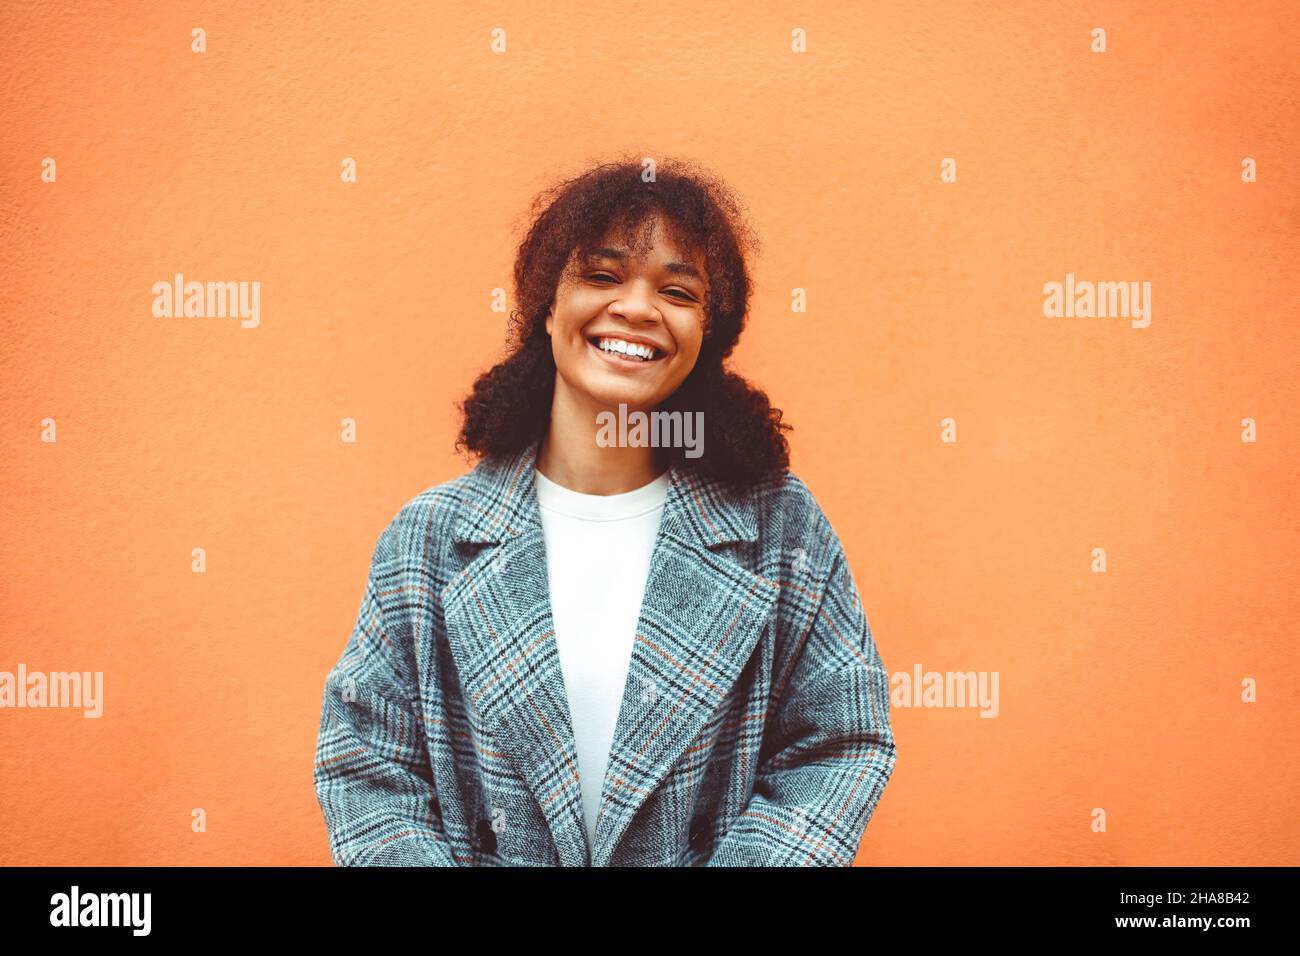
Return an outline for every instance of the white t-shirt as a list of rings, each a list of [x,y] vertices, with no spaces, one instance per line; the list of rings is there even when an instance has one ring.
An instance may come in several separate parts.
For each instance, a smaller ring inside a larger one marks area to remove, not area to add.
[[[545,542],[550,599],[560,662],[571,713],[587,832],[592,843],[606,767],[623,695],[650,563],[670,480],[670,471],[641,488],[617,495],[586,495],[554,483],[534,468],[535,484]]]

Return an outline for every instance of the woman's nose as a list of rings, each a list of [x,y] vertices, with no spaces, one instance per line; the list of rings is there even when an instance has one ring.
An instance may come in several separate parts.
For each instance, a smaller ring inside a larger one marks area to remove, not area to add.
[[[657,310],[648,293],[641,288],[626,290],[614,303],[611,310],[631,321],[648,321],[654,319]]]

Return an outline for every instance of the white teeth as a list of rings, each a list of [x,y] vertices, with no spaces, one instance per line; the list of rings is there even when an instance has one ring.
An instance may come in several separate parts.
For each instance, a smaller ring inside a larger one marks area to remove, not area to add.
[[[653,347],[637,343],[631,343],[621,339],[601,337],[598,341],[598,347],[605,351],[617,353],[644,360],[649,360],[655,357],[656,351]]]

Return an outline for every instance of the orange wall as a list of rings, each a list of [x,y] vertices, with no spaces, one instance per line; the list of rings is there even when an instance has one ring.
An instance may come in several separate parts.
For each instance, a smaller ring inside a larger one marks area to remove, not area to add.
[[[379,11],[368,5],[190,3],[157,7],[5,5],[0,14],[4,146],[0,153],[0,402],[0,669],[104,671],[105,714],[0,709],[0,864],[328,864],[311,774],[323,684],[352,627],[374,539],[405,500],[469,467],[454,454],[455,402],[500,350],[505,317],[490,310],[491,289],[506,286],[526,204],[537,189],[614,152],[693,156],[717,171],[745,198],[762,238],[751,321],[736,357],[795,424],[793,469],[809,483],[843,540],[887,668],[999,672],[999,716],[962,709],[894,708],[900,760],[859,853],[865,864],[1298,864],[1296,333],[1300,22],[1295,3],[1078,3],[700,4],[417,4]],[[178,272],[192,279],[261,282],[261,321],[153,318],[151,285]],[[1043,284],[1070,273],[1084,280],[1151,282],[1153,321],[1043,317]],[[341,418],[358,420],[357,444],[340,442]],[[356,158],[359,182],[340,182],[342,158]],[[191,548],[207,548],[207,573],[191,572]],[[1258,183],[1241,182],[1242,158],[1258,161]],[[957,159],[957,182],[940,182],[942,158]],[[190,51],[192,27],[207,30],[207,52]],[[506,29],[506,53],[489,50],[491,28]],[[791,313],[794,287],[807,289],[808,312]],[[1107,29],[1107,53],[1089,51],[1096,26]],[[1242,418],[1257,420],[1258,442],[1240,440]],[[793,28],[807,30],[807,53],[791,52]],[[1258,702],[1241,701],[1242,679],[1257,680]],[[194,807],[207,811],[207,832],[190,832]],[[57,443],[39,440],[45,417],[56,419]],[[1107,550],[1107,573],[1089,570],[1096,547]],[[56,159],[57,182],[41,182],[43,158]],[[941,442],[941,420],[952,417],[958,441]],[[1093,832],[1092,808],[1107,810],[1106,832]]]

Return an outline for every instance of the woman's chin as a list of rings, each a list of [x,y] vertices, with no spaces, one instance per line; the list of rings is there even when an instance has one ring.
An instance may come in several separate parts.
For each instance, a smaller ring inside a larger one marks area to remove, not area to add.
[[[635,408],[642,408],[651,407],[649,403],[653,396],[644,390],[621,387],[612,388],[595,388],[588,392],[594,404],[606,409],[617,410],[620,405],[626,406],[629,411]]]

